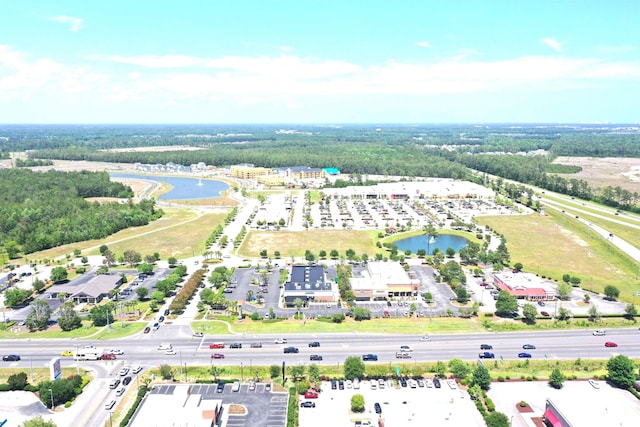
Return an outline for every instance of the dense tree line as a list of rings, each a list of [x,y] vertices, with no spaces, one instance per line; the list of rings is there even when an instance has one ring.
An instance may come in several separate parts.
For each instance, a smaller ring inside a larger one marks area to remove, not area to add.
[[[108,203],[89,202],[84,198],[95,197],[106,197],[129,198],[133,195],[131,189],[119,183],[111,182],[107,173],[81,172],[61,172],[57,171],[37,172],[20,169],[0,169],[0,245],[12,247],[17,243],[24,254],[79,241],[103,238],[125,228],[144,225],[162,215],[162,211],[155,209],[154,200],[144,200],[137,204],[132,203],[130,199],[125,203],[112,202]]]
[[[49,166],[53,165],[53,161],[51,160],[35,159],[29,158],[25,158],[27,159],[15,159],[14,163],[15,167],[21,168],[22,167],[30,167],[45,166]]]

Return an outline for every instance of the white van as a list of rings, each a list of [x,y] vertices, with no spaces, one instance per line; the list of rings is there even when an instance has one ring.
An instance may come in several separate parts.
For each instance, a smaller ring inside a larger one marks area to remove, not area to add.
[[[232,386],[232,392],[238,392],[240,389],[240,383],[239,381],[235,381]]]

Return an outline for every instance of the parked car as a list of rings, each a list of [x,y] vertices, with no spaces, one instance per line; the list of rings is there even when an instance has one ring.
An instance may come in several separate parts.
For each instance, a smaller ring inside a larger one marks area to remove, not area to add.
[[[331,383],[331,388],[332,390],[336,390],[337,388],[337,382],[336,380],[332,380]]]
[[[439,379],[438,378],[434,378],[433,381],[434,387],[437,388],[441,388],[441,383]]]
[[[403,387],[407,387],[408,383],[405,377],[400,377],[399,381],[402,388]]]
[[[608,341],[604,343],[605,347],[616,347],[618,346],[617,343]]]
[[[338,389],[340,390],[344,390],[345,387],[344,382],[345,381],[340,380],[338,383]]]
[[[225,386],[225,382],[221,381],[219,381],[216,388],[216,392],[218,393],[222,393],[224,390]]]
[[[526,344],[521,348],[526,349],[536,349],[536,346],[531,344]]]
[[[382,413],[382,409],[380,404],[376,402],[374,405],[374,409],[377,415]]]
[[[219,353],[215,353],[211,355],[211,359],[223,359],[225,358],[224,354]]]
[[[249,384],[249,391],[254,391],[256,388],[256,382],[254,381],[250,381]]]
[[[312,355],[310,355],[310,361],[322,361],[323,359],[324,358],[320,355],[314,354]]]
[[[487,358],[491,359],[495,358],[495,357],[494,353],[488,352],[483,352],[478,354],[480,359]]]
[[[314,398],[318,398],[318,393],[314,391],[307,391],[306,393],[305,391],[304,397],[308,399]]]
[[[232,392],[238,392],[240,389],[240,383],[239,381],[235,381],[232,386]]]
[[[530,353],[522,352],[518,354],[518,357],[521,358],[530,358],[533,356]]]
[[[265,386],[265,392],[270,392],[272,388],[272,384],[270,383],[266,383]]]
[[[301,407],[308,408],[315,408],[315,403],[310,401],[305,401],[300,404]]]

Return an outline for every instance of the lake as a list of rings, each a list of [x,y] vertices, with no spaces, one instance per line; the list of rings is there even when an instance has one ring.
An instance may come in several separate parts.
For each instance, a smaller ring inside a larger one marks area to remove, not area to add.
[[[400,253],[410,249],[413,254],[416,254],[419,249],[424,249],[430,254],[432,254],[434,249],[439,249],[444,253],[446,253],[446,249],[450,247],[455,249],[456,253],[469,242],[466,238],[454,235],[446,234],[441,234],[436,237],[435,240],[428,244],[429,237],[425,234],[411,237],[394,242],[395,246],[396,244]]]
[[[230,188],[225,182],[214,180],[203,180],[195,178],[158,176],[127,174],[111,174],[112,177],[143,180],[161,182],[171,185],[173,189],[157,197],[161,200],[185,200],[202,199],[217,198],[222,196],[222,192]]]

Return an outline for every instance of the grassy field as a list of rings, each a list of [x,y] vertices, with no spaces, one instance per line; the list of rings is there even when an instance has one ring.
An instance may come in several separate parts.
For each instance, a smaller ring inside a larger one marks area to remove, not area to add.
[[[28,368],[6,368],[0,369],[0,383],[6,383],[10,375],[11,376],[23,372],[27,374],[28,383],[35,385],[43,381],[50,381],[50,372],[49,368],[43,368],[35,367],[31,370]],[[66,368],[62,367],[62,377],[66,378],[77,374],[77,368],[73,367]],[[93,378],[93,372],[80,368],[80,376],[87,377]],[[33,373],[33,382],[30,376],[32,371]]]
[[[117,321],[112,325],[111,329],[98,327],[93,327],[89,321],[85,321],[82,328],[70,331],[63,331],[58,328],[52,328],[47,330],[30,332],[26,331],[16,333],[9,330],[0,330],[0,339],[41,339],[45,338],[49,339],[53,338],[58,339],[78,339],[89,338],[93,340],[103,340],[125,337],[140,332],[146,326],[146,322],[126,322],[122,323]]]
[[[380,250],[375,246],[378,231],[374,230],[367,231],[345,230],[310,230],[303,232],[279,231],[275,232],[250,231],[238,252],[241,256],[258,257],[262,249],[267,249],[269,256],[273,256],[273,251],[280,251],[282,258],[303,256],[307,249],[311,250],[317,257],[320,250],[325,250],[328,255],[331,250],[336,249],[343,255],[347,249],[353,249],[357,255],[365,253],[371,257]]]
[[[163,259],[172,256],[179,258],[201,254],[204,248],[204,243],[210,231],[223,222],[226,213],[220,212],[199,212],[189,209],[164,208],[165,215],[158,220],[145,226],[132,228],[121,231],[101,240],[94,240],[70,244],[28,255],[27,259],[34,260],[55,259],[71,253],[76,249],[81,250],[83,255],[98,255],[100,245],[105,244],[118,255],[129,249],[138,250],[144,255],[158,251]],[[23,259],[18,263],[24,263]]]
[[[582,279],[581,287],[603,293],[604,287],[609,284],[617,286],[621,293],[619,298],[630,302],[638,286],[637,275],[637,267],[631,258],[611,245],[587,226],[566,215],[549,209],[545,216],[535,214],[523,216],[480,217],[476,221],[482,225],[489,225],[507,238],[512,263],[522,262],[526,271],[559,280],[565,273],[577,276]]]

